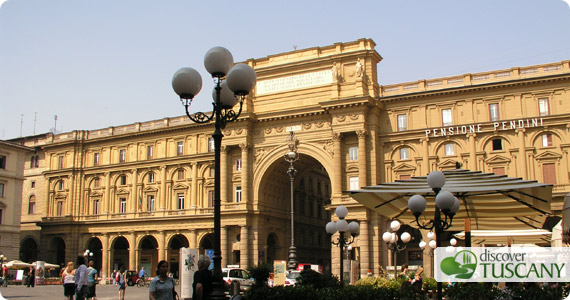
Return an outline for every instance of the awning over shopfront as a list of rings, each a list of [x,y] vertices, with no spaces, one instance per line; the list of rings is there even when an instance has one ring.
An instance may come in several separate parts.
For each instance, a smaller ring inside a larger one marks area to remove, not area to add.
[[[471,229],[486,230],[492,230],[537,229],[542,228],[545,218],[551,213],[550,204],[552,197],[552,185],[537,182],[477,171],[472,171],[461,169],[456,169],[443,172],[446,177],[446,181],[442,189],[451,192],[459,199],[461,206],[453,220],[453,227],[448,230],[461,231],[464,227],[464,219],[471,218]],[[365,187],[360,190],[346,191],[350,196],[363,205],[391,219],[397,219],[414,227],[415,219],[412,213],[408,210],[407,203],[408,199],[418,193],[427,199],[427,208],[419,219],[427,222],[433,218],[435,207],[434,193],[427,183],[427,175],[389,183]]]
[[[472,230],[471,235],[472,245],[495,244],[509,245],[518,244],[546,244],[550,245],[553,233],[548,230],[540,229],[530,229],[526,230]],[[463,231],[454,235],[458,238],[463,239],[465,238],[465,231]]]

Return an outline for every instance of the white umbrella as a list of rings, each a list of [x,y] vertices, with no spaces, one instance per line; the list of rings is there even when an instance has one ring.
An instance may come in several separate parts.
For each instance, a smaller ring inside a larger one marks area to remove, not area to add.
[[[45,262],[44,263],[44,268],[57,268],[61,266],[58,265]],[[35,267],[37,263],[37,260],[35,263],[34,261],[31,265]]]
[[[19,269],[26,268],[32,266],[31,264],[18,260],[14,260],[6,263],[5,266],[10,269]]]

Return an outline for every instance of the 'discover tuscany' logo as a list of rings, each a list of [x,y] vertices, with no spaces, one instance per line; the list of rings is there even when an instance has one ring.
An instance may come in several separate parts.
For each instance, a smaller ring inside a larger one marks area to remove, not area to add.
[[[468,250],[463,250],[458,252],[455,256],[448,257],[442,260],[440,266],[442,272],[449,276],[454,276],[459,279],[468,279],[472,277],[474,273],[477,266],[477,256],[472,252]]]

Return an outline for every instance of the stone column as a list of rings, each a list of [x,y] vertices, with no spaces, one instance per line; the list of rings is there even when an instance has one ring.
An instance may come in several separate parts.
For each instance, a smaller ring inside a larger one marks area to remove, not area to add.
[[[129,264],[128,269],[131,270],[136,270],[137,266],[136,264],[138,257],[138,248],[136,244],[136,232],[132,231],[131,233],[130,231],[129,242]]]
[[[465,169],[469,169],[472,171],[476,171],[477,169],[476,156],[476,145],[475,141],[476,135],[475,133],[469,133],[467,134],[469,141],[470,150],[469,157],[469,166],[466,166]]]
[[[109,258],[110,258],[108,254],[109,252],[109,237],[108,233],[104,233],[102,237],[102,243],[101,264],[101,268],[100,272],[99,277],[106,277],[110,275]]]
[[[223,208],[223,203],[232,202],[232,197],[231,199],[232,192],[229,193],[230,197],[228,199],[228,177],[231,178],[231,172],[228,173],[228,152],[229,150],[227,146],[221,146],[220,149],[220,197]],[[230,187],[231,189],[231,184]]]
[[[190,230],[189,244],[189,248],[192,249],[197,249],[197,240],[196,242],[197,237],[196,230]]]
[[[519,169],[520,167],[520,172],[518,176],[519,176],[524,179],[529,179],[527,169],[526,145],[525,142],[525,128],[516,129],[516,130],[518,138],[519,148],[520,164]]]
[[[249,202],[249,176],[250,168],[248,160],[249,156],[249,147],[250,147],[248,143],[241,143],[239,146],[242,151],[242,155],[241,160],[242,158],[241,185],[241,192],[242,202],[246,204]]]
[[[167,248],[166,241],[166,234],[164,230],[160,230],[158,236],[158,250],[157,248],[158,254],[158,261],[165,260],[166,260],[166,256],[165,252]]]
[[[341,133],[333,133],[332,137],[333,143],[333,158],[334,164],[332,186],[332,193],[334,198],[340,198],[342,195],[342,188],[343,184],[342,179],[342,152],[341,141],[342,137]]]
[[[245,268],[250,265],[249,254],[249,231],[247,225],[243,226],[241,226],[240,237],[240,267]]]
[[[371,244],[370,250],[372,251],[370,263],[370,268],[374,277],[379,275],[379,266],[381,265],[380,256],[381,251],[380,246],[380,227],[379,220],[380,216],[375,212],[373,211],[370,216],[371,218],[370,222],[371,228],[370,232],[371,234],[370,238]]]
[[[360,270],[361,278],[367,277],[367,272],[370,267],[370,263],[371,257],[370,259],[369,234],[369,228],[367,220],[360,220],[360,234],[358,238],[360,249]]]
[[[429,138],[427,137],[420,139],[422,145],[423,153],[423,166],[422,172],[423,174],[427,174],[430,172],[429,159]]]
[[[111,197],[110,192],[110,188],[111,184],[110,179],[110,172],[105,172],[105,193],[102,205],[102,209],[101,213],[106,214],[113,211],[113,206],[111,202],[113,198]]]
[[[131,186],[131,192],[133,196],[133,201],[128,201],[127,203],[131,203],[132,206],[134,202],[134,206],[128,207],[127,208],[127,212],[136,212],[137,210],[138,205],[139,201],[139,197],[143,197],[138,195],[138,170],[136,169],[132,169],[131,171],[132,175]],[[129,206],[128,204],[126,205]]]
[[[164,166],[160,168],[161,174],[160,194],[159,205],[159,209],[161,210],[165,210],[166,208],[166,183],[167,177],[166,166]]]
[[[190,198],[191,196],[191,208],[196,208],[197,206],[197,194],[198,186],[197,182],[198,178],[198,164],[199,163],[196,162],[192,163],[192,188]]]
[[[229,251],[228,246],[228,227],[226,226],[222,226],[221,229],[221,235],[220,239],[221,241],[221,245],[222,261],[221,263],[222,267],[227,266],[230,261]]]
[[[366,144],[367,130],[357,130],[358,142],[358,148],[359,182],[360,187],[367,186],[368,184],[368,175],[367,177],[368,172],[367,168],[369,161],[367,158],[367,142]]]

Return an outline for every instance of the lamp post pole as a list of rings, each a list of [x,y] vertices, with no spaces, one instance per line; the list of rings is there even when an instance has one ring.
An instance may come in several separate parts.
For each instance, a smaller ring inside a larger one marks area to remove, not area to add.
[[[196,123],[208,123],[214,121],[214,132],[212,136],[214,143],[214,221],[214,252],[213,258],[214,268],[212,278],[212,291],[206,299],[226,299],[224,292],[224,284],[221,271],[221,218],[220,173],[221,168],[220,159],[220,153],[223,135],[221,131],[227,123],[235,121],[241,113],[245,97],[254,88],[256,81],[255,71],[248,64],[233,64],[233,57],[229,51],[222,47],[214,47],[207,52],[204,59],[205,68],[212,76],[216,85],[213,91],[213,109],[210,115],[200,112],[191,114],[189,109],[195,95],[199,93],[202,86],[202,80],[198,72],[192,68],[182,68],[175,73],[172,80],[173,89],[179,96],[189,119]],[[233,108],[239,101],[239,111],[235,112]]]
[[[397,256],[396,258],[397,253],[402,251],[406,249],[406,245],[399,245],[397,240],[401,240],[404,243],[408,243],[411,239],[411,235],[407,232],[403,232],[399,239],[397,233],[401,225],[399,221],[395,220],[390,223],[390,227],[391,231],[385,231],[382,237],[385,242],[386,242],[387,246],[391,251],[393,256],[394,278],[395,280],[397,277]]]
[[[298,265],[296,250],[294,243],[294,237],[295,233],[294,228],[294,178],[297,172],[293,165],[295,161],[299,160],[299,155],[297,151],[297,140],[295,136],[294,131],[290,131],[290,135],[287,139],[289,151],[285,156],[285,160],[289,163],[287,173],[290,179],[290,184],[291,218],[291,244],[289,248],[288,257],[287,268],[290,270],[295,270]]]
[[[343,248],[353,243],[355,238],[359,233],[359,223],[353,221],[349,224],[345,219],[348,213],[347,207],[341,205],[336,208],[335,212],[339,219],[339,220],[335,222],[331,222],[327,223],[326,227],[326,231],[330,237],[338,231],[339,233],[339,237],[337,241],[331,241],[332,244],[338,246],[340,251],[340,280],[343,284],[343,274],[344,270],[343,261]],[[345,239],[344,235],[346,231],[350,232],[352,238],[351,240]]]
[[[460,206],[459,200],[451,193],[442,189],[445,183],[445,175],[439,171],[431,171],[427,177],[427,183],[434,193],[435,201],[435,211],[433,220],[426,223],[420,223],[419,218],[425,209],[426,207],[426,199],[420,195],[413,195],[408,201],[408,207],[415,217],[416,223],[420,228],[428,230],[434,230],[436,235],[436,247],[442,247],[441,241],[444,231],[452,226],[453,218]],[[437,285],[438,291],[438,299],[442,300],[442,283],[438,281]],[[441,214],[443,212],[445,217],[443,220]]]

